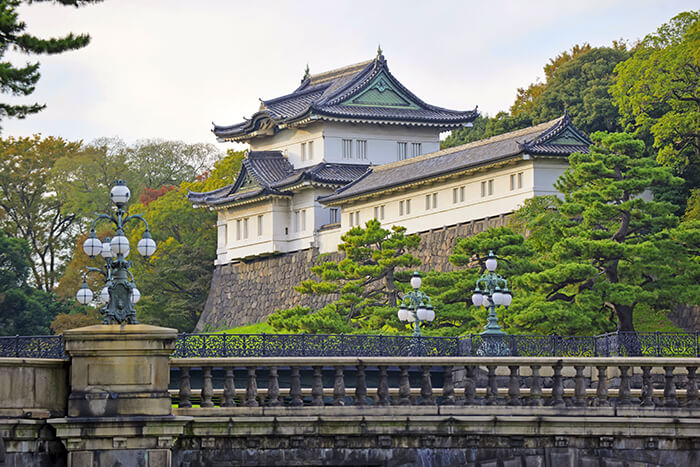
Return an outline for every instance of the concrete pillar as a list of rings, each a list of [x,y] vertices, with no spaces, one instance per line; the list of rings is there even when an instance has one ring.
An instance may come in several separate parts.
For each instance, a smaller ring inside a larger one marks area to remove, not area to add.
[[[177,334],[177,330],[146,325],[96,325],[65,331],[64,336],[66,352],[71,358],[71,390],[68,399],[68,417],[47,420],[56,430],[56,435],[64,444],[68,452],[68,467],[78,467],[98,465],[131,465],[143,467],[171,466],[171,448],[191,417],[174,417],[171,412],[171,400],[168,392],[169,374],[169,356],[173,351]]]

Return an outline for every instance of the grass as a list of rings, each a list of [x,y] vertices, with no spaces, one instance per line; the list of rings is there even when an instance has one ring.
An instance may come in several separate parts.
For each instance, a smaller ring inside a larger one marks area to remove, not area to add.
[[[216,333],[239,334],[264,334],[262,333],[271,334],[289,334],[284,332],[275,331],[270,325],[265,322],[249,324],[242,326],[232,328],[225,330],[219,331]]]

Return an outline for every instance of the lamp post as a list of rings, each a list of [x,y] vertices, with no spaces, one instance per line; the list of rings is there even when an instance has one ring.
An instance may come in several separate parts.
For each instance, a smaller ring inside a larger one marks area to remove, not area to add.
[[[410,282],[413,291],[407,292],[403,298],[398,313],[399,321],[413,323],[414,327],[413,337],[417,337],[421,336],[421,322],[432,322],[435,317],[435,313],[431,303],[430,297],[423,292],[419,290],[422,282],[419,272],[415,271]]]
[[[507,355],[509,352],[503,338],[506,334],[499,326],[495,310],[497,306],[502,305],[507,308],[512,303],[512,296],[508,288],[508,283],[506,279],[494,272],[498,266],[497,257],[490,251],[485,263],[486,271],[476,282],[476,287],[472,296],[472,302],[476,307],[483,306],[488,309],[489,312],[485,329],[481,334],[484,338],[485,347],[483,350],[489,355]]]
[[[141,296],[133,281],[133,276],[129,270],[133,263],[124,259],[130,254],[130,244],[124,233],[124,228],[127,223],[133,220],[144,222],[146,230],[142,238],[137,245],[137,250],[143,257],[150,257],[156,251],[156,243],[151,237],[148,224],[141,215],[128,215],[124,208],[130,197],[131,193],[124,180],[117,180],[111,190],[110,196],[117,208],[115,215],[98,213],[92,223],[89,235],[83,245],[83,249],[89,257],[103,256],[105,263],[104,268],[87,267],[88,272],[96,272],[102,274],[105,279],[105,284],[96,299],[105,306],[99,311],[104,315],[103,324],[122,323],[137,324],[134,304],[138,302]],[[95,228],[97,222],[102,220],[110,221],[115,226],[116,234],[113,238],[105,238],[102,243],[96,235]],[[75,296],[80,304],[88,304],[93,300],[94,294],[89,288],[86,281],[87,272],[83,277],[83,283]]]

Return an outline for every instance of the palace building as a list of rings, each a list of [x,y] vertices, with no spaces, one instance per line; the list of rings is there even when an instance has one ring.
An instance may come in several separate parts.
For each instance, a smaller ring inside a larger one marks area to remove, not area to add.
[[[406,88],[390,72],[386,59],[380,52],[375,59],[312,76],[307,71],[299,87],[291,93],[274,99],[262,100],[259,110],[243,122],[228,126],[214,126],[213,132],[220,142],[244,142],[251,145],[234,184],[214,191],[188,194],[192,204],[218,211],[217,266],[309,249],[323,253],[336,251],[342,233],[375,217],[386,227],[404,225],[410,234],[513,212],[529,197],[556,193],[554,183],[567,167],[570,153],[588,150],[589,138],[575,128],[567,115],[539,125],[449,149],[439,150],[439,132],[471,125],[478,111],[455,111],[427,104]]]

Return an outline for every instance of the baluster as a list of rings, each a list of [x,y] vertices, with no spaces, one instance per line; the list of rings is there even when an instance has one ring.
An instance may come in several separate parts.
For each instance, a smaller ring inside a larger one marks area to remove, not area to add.
[[[444,366],[444,377],[442,399],[442,405],[455,405],[454,385],[453,378],[454,367],[450,366]]]
[[[387,370],[385,366],[378,366],[379,374],[379,379],[377,391],[377,406],[386,406],[390,404],[390,401],[388,395],[388,383]]]
[[[698,407],[700,404],[698,400],[698,390],[696,377],[696,373],[697,367],[692,366],[688,366],[687,369],[688,374],[687,379],[688,379],[687,388],[687,394],[686,407]]]
[[[421,401],[420,405],[435,405],[435,401],[433,397],[432,384],[430,372],[431,366],[422,366],[421,385]]]
[[[344,368],[341,366],[336,366],[335,370],[334,393],[333,391],[334,399],[334,405],[339,406],[345,406],[345,393],[344,372]]]
[[[664,407],[679,407],[679,402],[676,396],[676,389],[673,372],[675,367],[673,366],[664,366],[665,374],[664,401]]]
[[[211,367],[203,367],[202,372],[203,383],[202,384],[201,398],[200,407],[213,407],[214,405],[212,399],[213,393],[212,378],[212,374]]]
[[[545,403],[542,397],[542,382],[541,377],[539,373],[541,367],[538,365],[531,365],[531,369],[532,375],[531,379],[530,398],[529,405],[534,406],[541,406]]]
[[[291,398],[290,405],[296,407],[303,406],[303,401],[301,395],[301,389],[300,372],[299,367],[293,366],[290,370],[290,394]]]
[[[192,392],[191,392],[190,369],[187,367],[180,367],[180,379],[179,398],[179,402],[178,407],[183,408],[192,408],[191,397]]]
[[[399,405],[411,405],[410,392],[410,385],[408,371],[408,366],[399,366],[400,370],[399,393]]]
[[[256,407],[259,405],[257,399],[257,388],[256,367],[247,367],[247,376],[246,399],[246,406],[251,407]]]
[[[629,366],[619,366],[621,376],[620,381],[619,394],[617,404],[619,406],[626,406],[631,404],[630,381],[628,372]]]
[[[496,365],[487,365],[488,373],[487,392],[486,405],[497,405],[498,390],[496,378]]]
[[[519,371],[519,366],[515,365],[509,367],[510,373],[509,377],[508,396],[509,396],[508,405],[514,406],[518,406],[522,404],[520,398]]]
[[[465,366],[464,401],[464,405],[476,405],[476,392],[475,371],[475,367],[470,365],[471,366]]]
[[[651,382],[651,366],[642,366],[642,400],[640,406],[651,407],[655,406],[653,399],[653,386]]]
[[[268,406],[274,407],[282,405],[280,398],[280,393],[278,371],[277,367],[270,367],[269,373],[268,392]]]
[[[231,407],[236,406],[235,397],[235,390],[234,371],[232,367],[225,368],[224,393],[224,401],[222,406],[227,407]]]
[[[355,405],[359,406],[363,406],[367,405],[367,390],[366,381],[365,366],[361,364],[357,366],[356,386],[355,391]]]
[[[552,406],[556,408],[561,408],[566,406],[565,402],[563,398],[563,383],[561,374],[562,366],[561,362],[560,362],[552,366],[554,374],[553,375],[552,398]]]
[[[323,395],[322,366],[315,366],[313,367],[312,388],[312,406],[324,406]]]
[[[598,385],[596,393],[597,398],[595,406],[603,407],[610,406],[610,403],[608,399],[607,372],[607,367],[602,365],[596,367],[598,370]]]
[[[574,367],[576,372],[575,377],[575,388],[574,405],[578,407],[585,407],[587,404],[586,398],[586,394],[585,381],[583,372],[585,367],[580,365],[575,365]]]

